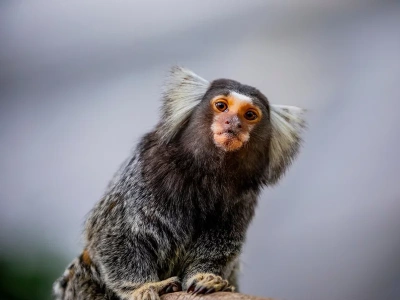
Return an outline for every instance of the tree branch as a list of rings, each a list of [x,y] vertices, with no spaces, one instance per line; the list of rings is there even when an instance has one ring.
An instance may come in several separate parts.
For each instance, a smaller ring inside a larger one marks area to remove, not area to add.
[[[265,298],[253,296],[246,295],[238,293],[222,292],[213,293],[208,295],[195,295],[189,294],[185,292],[179,292],[175,293],[172,293],[161,296],[161,300],[232,300],[275,300],[271,298]]]

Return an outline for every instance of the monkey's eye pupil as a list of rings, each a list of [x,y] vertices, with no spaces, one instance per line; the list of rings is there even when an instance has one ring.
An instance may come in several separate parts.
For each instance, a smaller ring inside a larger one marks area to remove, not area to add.
[[[244,116],[247,120],[255,120],[257,118],[257,114],[255,112],[251,111],[247,111]]]
[[[226,110],[227,108],[227,104],[223,102],[216,102],[215,105],[218,110],[222,112]]]

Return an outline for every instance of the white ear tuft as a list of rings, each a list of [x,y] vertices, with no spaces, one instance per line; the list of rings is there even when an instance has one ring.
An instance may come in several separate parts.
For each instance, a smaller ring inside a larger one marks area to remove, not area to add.
[[[270,160],[267,175],[267,183],[271,184],[276,183],[296,156],[299,150],[302,140],[301,135],[306,125],[306,123],[303,117],[306,110],[293,106],[275,105],[271,105],[270,108],[271,113],[270,116],[272,130],[271,135],[270,147],[269,151],[270,155]]]
[[[209,87],[210,83],[189,70],[181,67],[176,66],[172,68],[166,83],[163,95],[164,100],[162,110],[162,124],[159,131],[160,133],[160,138],[165,142],[169,142],[179,131],[189,117],[195,107],[199,104]]]

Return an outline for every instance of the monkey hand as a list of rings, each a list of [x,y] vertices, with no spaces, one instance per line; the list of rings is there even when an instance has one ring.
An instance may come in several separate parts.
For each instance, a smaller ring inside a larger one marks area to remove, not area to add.
[[[189,279],[187,286],[188,286],[187,291],[188,293],[197,294],[207,294],[220,291],[230,292],[234,292],[235,288],[229,284],[227,280],[225,280],[221,277],[211,273],[198,273]]]
[[[168,293],[177,292],[182,290],[181,283],[177,277],[172,277],[162,281],[146,283],[134,291],[129,300],[158,300],[161,298],[158,296]]]

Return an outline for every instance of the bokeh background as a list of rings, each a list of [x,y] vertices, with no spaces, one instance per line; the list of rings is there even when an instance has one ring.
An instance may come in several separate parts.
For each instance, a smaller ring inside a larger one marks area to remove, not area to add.
[[[165,1],[35,1],[0,1],[0,299],[49,299],[51,283],[82,248],[81,232],[85,216],[102,194],[110,178],[141,136],[157,123],[162,84],[169,67],[175,64],[186,66],[208,80],[226,76],[257,87],[274,103],[295,105],[308,108],[309,129],[305,135],[305,143],[299,158],[278,186],[264,190],[242,256],[241,292],[290,300],[377,299],[400,299],[400,5],[398,1],[317,0],[187,1],[183,0]]]

